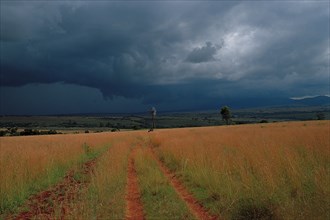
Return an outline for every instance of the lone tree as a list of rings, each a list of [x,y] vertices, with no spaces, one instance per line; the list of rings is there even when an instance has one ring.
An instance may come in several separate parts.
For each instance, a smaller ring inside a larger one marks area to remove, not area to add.
[[[231,112],[228,106],[223,106],[225,107],[222,107],[220,112],[222,116],[222,119],[227,123],[225,124],[229,125],[231,117]]]
[[[155,107],[152,107],[150,111],[150,112],[152,119],[152,129],[151,127],[150,131],[153,131],[155,127],[155,123],[156,109]]]
[[[325,114],[320,112],[321,113],[318,113],[316,114],[317,120],[325,120],[326,116],[325,118]]]

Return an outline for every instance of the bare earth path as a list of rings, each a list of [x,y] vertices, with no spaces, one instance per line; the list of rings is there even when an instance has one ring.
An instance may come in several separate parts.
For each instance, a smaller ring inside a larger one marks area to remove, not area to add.
[[[128,175],[126,193],[126,201],[127,205],[126,214],[126,219],[129,220],[141,220],[145,219],[145,216],[143,210],[143,206],[141,201],[141,197],[139,188],[138,181],[137,173],[135,167],[135,162],[134,158],[136,153],[136,149],[133,149],[130,154],[128,162]]]
[[[195,216],[197,219],[204,220],[212,220],[221,219],[217,216],[212,215],[200,204],[199,204],[197,200],[193,197],[191,193],[189,193],[182,183],[175,177],[175,174],[170,171],[157,156],[151,148],[149,148],[150,153],[157,162],[161,170],[168,179],[170,183],[173,187],[181,199],[185,201],[188,207]]]
[[[81,190],[86,189],[89,183],[88,179],[88,175],[92,173],[96,162],[96,158],[86,162],[81,166],[79,170],[73,170],[69,171],[65,177],[57,184],[51,188],[37,194],[31,196],[27,201],[23,207],[27,211],[23,211],[15,215],[10,216],[6,219],[54,219],[55,216],[57,220],[58,219],[65,219],[70,213],[70,205],[77,197],[81,191]],[[74,175],[78,175],[82,178],[77,179]]]

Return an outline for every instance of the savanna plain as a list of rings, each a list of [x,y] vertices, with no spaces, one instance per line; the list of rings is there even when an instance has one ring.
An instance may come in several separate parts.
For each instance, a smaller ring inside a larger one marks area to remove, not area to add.
[[[289,122],[192,128],[161,129],[150,132],[146,130],[133,131],[33,136],[0,137],[0,219],[330,219],[330,121],[305,121],[303,122]]]

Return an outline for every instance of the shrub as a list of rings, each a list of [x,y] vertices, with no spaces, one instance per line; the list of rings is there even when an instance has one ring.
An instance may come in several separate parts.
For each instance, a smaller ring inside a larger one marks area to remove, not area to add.
[[[256,202],[252,199],[242,199],[238,201],[237,207],[235,212],[233,215],[233,219],[238,220],[258,220],[256,219],[269,220],[274,219],[274,215],[272,209],[271,211],[270,205],[264,204],[260,204]]]
[[[49,129],[48,134],[57,134],[59,133],[55,130],[50,130]]]
[[[0,136],[4,136],[8,133],[7,132],[6,130],[0,130]]]

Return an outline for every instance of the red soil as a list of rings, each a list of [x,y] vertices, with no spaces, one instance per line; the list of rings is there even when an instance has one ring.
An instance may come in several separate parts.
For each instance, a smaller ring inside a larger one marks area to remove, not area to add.
[[[206,220],[215,220],[220,218],[211,214],[194,198],[192,194],[188,192],[188,191],[180,181],[176,178],[174,173],[169,170],[164,164],[163,162],[159,160],[159,159],[151,148],[149,148],[150,152],[153,157],[157,162],[161,170],[168,179],[175,190],[180,197],[181,199],[185,201],[187,206],[195,216],[197,219]]]
[[[88,175],[93,172],[93,168],[95,164],[96,160],[94,159],[83,164],[81,168],[77,171],[71,170],[63,179],[63,180],[51,188],[47,190],[31,196],[27,201],[23,208],[27,210],[21,212],[16,215],[9,216],[7,219],[64,219],[70,212],[70,205],[78,196],[82,189],[87,188],[88,183],[87,178],[79,178],[84,180],[75,180],[74,175],[78,173],[83,177]]]
[[[139,190],[138,179],[135,167],[135,159],[134,161],[135,154],[135,150],[133,149],[130,155],[128,163],[128,175],[126,193],[127,191],[126,198],[127,207],[126,212],[126,219],[129,220],[141,220],[145,219],[143,209],[143,205],[142,205],[140,192]]]

